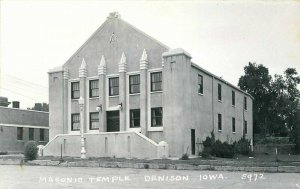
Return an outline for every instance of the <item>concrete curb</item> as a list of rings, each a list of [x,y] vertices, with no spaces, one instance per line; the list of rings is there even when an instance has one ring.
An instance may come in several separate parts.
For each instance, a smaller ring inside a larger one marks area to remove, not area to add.
[[[65,162],[46,160],[39,160],[29,161],[24,163],[19,159],[0,159],[0,165],[19,165],[21,164],[33,166],[49,166],[72,167],[91,167],[114,168],[123,168],[146,169],[158,169],[181,170],[204,170],[227,171],[233,171],[256,172],[267,172],[274,173],[278,172],[287,173],[300,173],[300,166],[264,166],[266,167],[260,166],[235,166],[215,165],[209,164],[211,165],[196,165],[188,164],[180,163],[182,164],[159,163],[145,163],[123,162],[116,162],[94,161],[70,161],[72,162],[65,161]]]

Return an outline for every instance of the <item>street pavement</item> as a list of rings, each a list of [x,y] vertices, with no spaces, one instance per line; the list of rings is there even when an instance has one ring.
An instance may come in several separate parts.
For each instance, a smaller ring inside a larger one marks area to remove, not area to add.
[[[233,189],[238,188],[249,189],[253,188],[274,189],[300,189],[300,173],[270,173],[248,172],[233,172],[211,171],[176,170],[133,169],[121,168],[99,168],[77,167],[65,167],[43,166],[0,165],[0,189],[42,189],[71,188],[79,189],[84,188],[110,189],[123,188],[135,188],[139,189],[146,188],[158,188],[182,189],[186,188],[201,189]]]

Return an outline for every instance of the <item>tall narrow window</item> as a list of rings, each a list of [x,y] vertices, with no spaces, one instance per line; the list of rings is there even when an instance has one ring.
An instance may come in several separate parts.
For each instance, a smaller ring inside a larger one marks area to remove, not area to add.
[[[71,85],[71,98],[74,99],[79,99],[80,95],[80,91],[79,82],[72,82]]]
[[[29,140],[34,140],[34,128],[29,128]]]
[[[203,94],[203,76],[202,75],[198,75],[198,93]]]
[[[40,141],[45,141],[45,130],[44,129],[40,129]]]
[[[218,114],[218,131],[222,131],[222,115],[220,114]]]
[[[140,91],[140,75],[133,75],[129,76],[129,84],[130,86],[129,85],[130,94],[132,94],[139,93]]]
[[[90,80],[89,83],[90,90],[89,88],[89,94],[90,98],[94,97],[98,97],[99,95],[99,80]]]
[[[154,72],[156,73],[151,73],[151,89],[152,93],[154,91],[162,91],[162,72]]]
[[[71,125],[71,129],[72,131],[76,131],[80,130],[80,114],[72,114],[71,117],[71,121],[72,121]]]
[[[163,115],[163,110],[160,106],[159,108],[152,108],[151,111],[151,126],[154,127],[159,127],[163,125],[162,121]]]
[[[130,128],[133,128],[140,127],[140,109],[134,109],[130,110]]]
[[[244,109],[247,110],[247,97],[244,97]]]
[[[235,133],[236,131],[235,123],[235,119],[236,118],[232,117],[232,132]]]
[[[221,101],[222,101],[222,88],[221,84],[218,84],[218,100]]]
[[[232,91],[232,106],[235,106],[235,91]]]
[[[113,77],[115,78],[109,78],[109,96],[112,96],[119,95],[119,78],[117,77]]]
[[[17,140],[23,140],[23,127],[17,127]]]
[[[247,132],[247,122],[248,121],[244,120],[244,134],[247,134],[248,130]]]
[[[99,113],[97,112],[93,112],[91,113],[90,114],[90,130],[95,130],[99,129]]]

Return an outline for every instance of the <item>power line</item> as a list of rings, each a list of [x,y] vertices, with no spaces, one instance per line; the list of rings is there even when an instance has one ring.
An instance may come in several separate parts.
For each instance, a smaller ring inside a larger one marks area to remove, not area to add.
[[[10,75],[9,74],[5,74],[6,77],[7,75],[9,79],[10,78],[18,82],[21,82],[27,85],[34,86],[47,89],[49,88],[46,86],[41,85],[33,82],[27,81],[23,79]]]
[[[33,98],[20,93],[9,89],[5,88],[1,86],[0,87],[2,90],[10,92],[24,97],[28,99],[30,99],[36,101],[42,101],[39,99]]]

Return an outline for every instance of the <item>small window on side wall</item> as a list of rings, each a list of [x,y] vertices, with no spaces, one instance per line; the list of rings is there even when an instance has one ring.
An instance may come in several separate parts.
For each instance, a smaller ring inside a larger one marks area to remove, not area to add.
[[[222,114],[218,114],[218,131],[222,131]]]
[[[235,91],[232,91],[232,106],[235,106]]]
[[[236,133],[235,120],[234,116],[232,119],[232,132],[235,133]]]
[[[244,97],[244,109],[247,110],[247,97]]]
[[[34,140],[34,128],[29,128],[29,140]]]
[[[222,101],[222,88],[221,84],[218,84],[218,100],[221,101]]]
[[[198,93],[203,94],[203,76],[199,74],[198,75]]]
[[[17,140],[23,140],[23,127],[17,127]]]
[[[40,141],[45,141],[45,130],[44,129],[40,129]]]
[[[244,134],[247,134],[248,133],[247,126],[247,121],[245,119],[244,124]]]

